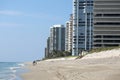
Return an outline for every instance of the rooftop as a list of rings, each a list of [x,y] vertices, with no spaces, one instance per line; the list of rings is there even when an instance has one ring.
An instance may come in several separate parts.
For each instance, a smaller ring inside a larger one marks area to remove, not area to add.
[[[59,27],[64,27],[64,25],[58,24],[56,25],[54,25],[50,28]]]

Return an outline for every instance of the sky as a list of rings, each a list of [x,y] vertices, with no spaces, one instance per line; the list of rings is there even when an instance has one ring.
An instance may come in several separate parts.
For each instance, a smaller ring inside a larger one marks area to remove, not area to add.
[[[42,59],[44,56],[44,50],[46,46],[46,42],[47,38],[49,35],[51,26],[57,24],[65,24],[66,21],[69,20],[69,17],[72,12],[72,0],[0,0],[0,62],[6,62],[27,61],[32,61],[38,59]]]

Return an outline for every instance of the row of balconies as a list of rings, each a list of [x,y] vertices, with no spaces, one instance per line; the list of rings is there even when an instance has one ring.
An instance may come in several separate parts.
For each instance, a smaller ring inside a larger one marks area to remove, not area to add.
[[[115,26],[111,27],[104,27],[100,26],[102,27],[94,27],[94,31],[120,31],[120,27],[113,27]]]
[[[120,38],[93,38],[94,42],[96,40],[120,40]]]
[[[112,44],[108,43],[110,44],[94,44],[93,47],[94,48],[107,47],[120,46],[120,44]]]
[[[95,5],[94,4],[94,9],[101,9],[112,8],[110,9],[115,8],[116,8],[116,9],[120,7],[120,4],[112,4],[114,5],[108,4],[102,4],[98,5],[99,4]]]
[[[94,14],[95,17],[93,18],[114,18],[118,17],[119,18],[120,17],[120,13],[112,14],[106,13],[108,14],[99,13],[101,14]]]
[[[94,12],[100,13],[98,12],[104,13],[105,12],[109,13],[110,12],[114,12],[119,13],[120,12],[120,8],[116,9],[111,8],[107,9],[105,8],[99,9],[101,8],[97,9],[94,8]]]
[[[96,34],[94,35],[120,35],[120,30],[116,31],[112,30],[114,31],[110,30],[112,31],[93,31],[94,34],[92,35]]]
[[[118,35],[94,35],[94,37],[95,39],[100,38],[105,38],[103,39],[108,38],[120,38],[120,35],[116,36]]]
[[[94,25],[94,29],[96,27],[112,27],[117,28],[115,27],[120,27],[120,25]]]
[[[109,25],[107,26],[111,25],[115,26],[113,25],[120,25],[120,21],[117,22],[98,22],[94,23],[94,28],[96,24],[97,25],[101,25],[101,27],[104,25]]]
[[[94,19],[94,23],[97,22],[120,22],[120,15],[118,18],[118,16],[114,18],[113,17],[109,17],[107,18],[103,16],[103,18],[101,17],[102,18],[98,17],[100,18],[96,17],[98,18],[95,17]]]
[[[93,45],[99,44],[103,45],[101,44],[120,44],[120,42],[94,42]]]
[[[97,4],[119,4],[120,2],[120,0],[95,0],[94,3]]]

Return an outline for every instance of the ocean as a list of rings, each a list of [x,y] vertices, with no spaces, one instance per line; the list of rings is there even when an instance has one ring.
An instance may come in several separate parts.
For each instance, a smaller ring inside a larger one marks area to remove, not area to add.
[[[0,62],[0,80],[23,80],[20,78],[20,74],[24,73],[25,71],[23,67],[25,65],[23,63],[11,62]]]

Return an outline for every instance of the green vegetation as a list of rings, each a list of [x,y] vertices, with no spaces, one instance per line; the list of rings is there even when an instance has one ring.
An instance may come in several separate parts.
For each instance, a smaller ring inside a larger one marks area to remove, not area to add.
[[[53,50],[49,55],[48,57],[43,59],[43,60],[47,59],[58,58],[64,57],[67,58],[76,57],[76,59],[80,59],[88,54],[92,54],[91,53],[105,51],[115,49],[119,49],[120,47],[120,46],[118,47],[108,47],[100,48],[92,49],[91,51],[87,52],[83,51],[81,55],[77,56],[72,56],[72,53],[67,51],[57,51]]]
[[[89,53],[99,52],[104,51],[115,49],[116,49],[120,48],[120,47],[103,47],[105,48],[100,48],[92,49]]]
[[[69,55],[71,56],[67,56],[64,58],[75,58],[79,56],[75,56]]]
[[[67,57],[72,55],[72,53],[67,51],[58,51],[54,50],[50,53],[49,53],[48,57],[44,58],[47,59],[58,58],[63,57]]]

